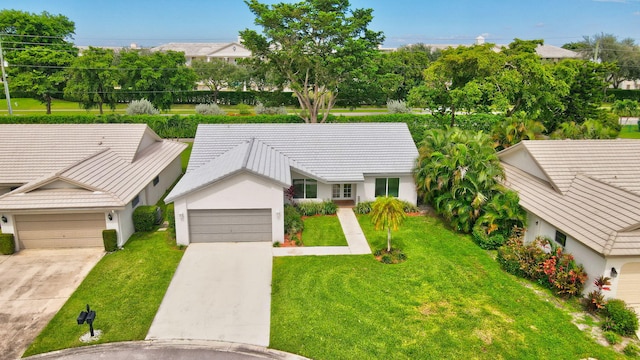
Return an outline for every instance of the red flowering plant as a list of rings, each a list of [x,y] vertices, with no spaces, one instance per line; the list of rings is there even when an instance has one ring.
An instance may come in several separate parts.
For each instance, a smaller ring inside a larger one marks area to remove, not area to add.
[[[609,285],[611,285],[610,278],[604,276],[600,276],[594,280],[594,284],[597,289],[590,292],[587,296],[583,301],[583,305],[588,312],[595,314],[604,308],[606,304],[604,297],[603,291],[610,291]]]

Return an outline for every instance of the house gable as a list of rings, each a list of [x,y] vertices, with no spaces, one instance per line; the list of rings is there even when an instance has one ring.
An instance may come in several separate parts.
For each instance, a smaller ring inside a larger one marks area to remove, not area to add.
[[[538,163],[528,150],[520,143],[499,153],[500,160],[504,163],[510,164],[531,175],[546,182],[550,182],[550,180]]]

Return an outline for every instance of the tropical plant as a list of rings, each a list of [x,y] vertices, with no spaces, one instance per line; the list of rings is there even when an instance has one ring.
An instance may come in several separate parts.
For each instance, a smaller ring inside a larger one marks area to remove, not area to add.
[[[418,193],[426,203],[431,203],[436,211],[440,214],[455,228],[459,231],[470,232],[475,222],[482,215],[482,208],[499,189],[498,184],[500,180],[504,178],[504,173],[489,137],[481,132],[464,131],[457,128],[450,128],[443,130],[435,129],[426,131],[414,172]]]
[[[551,139],[612,139],[616,138],[618,134],[618,130],[612,127],[610,127],[597,120],[588,120],[581,124],[578,124],[573,121],[561,123],[556,130],[551,135]]]
[[[511,117],[507,118],[502,122],[495,125],[492,132],[492,136],[494,141],[496,150],[502,150],[518,143],[523,140],[531,140],[542,139],[545,128],[541,122],[528,118],[524,112],[519,112]]]
[[[636,313],[633,308],[629,307],[622,299],[610,299],[606,304],[603,310],[605,318],[602,325],[603,330],[610,331],[626,336],[633,335],[638,328],[638,318]]]
[[[584,305],[586,310],[591,313],[597,313],[605,307],[606,301],[604,297],[603,291],[609,291],[611,283],[609,277],[601,276],[594,280],[594,283],[597,289],[590,292],[584,300]]]
[[[485,249],[495,249],[501,246],[510,236],[515,235],[526,226],[526,213],[519,204],[519,197],[517,193],[502,187],[483,208],[483,215],[478,218],[473,228],[473,238],[479,246]]]
[[[387,252],[391,252],[391,230],[397,230],[398,228],[403,222],[406,216],[403,207],[402,202],[396,198],[387,196],[385,197],[378,197],[373,203],[371,207],[371,220],[374,225],[376,230],[385,229],[387,230]]]

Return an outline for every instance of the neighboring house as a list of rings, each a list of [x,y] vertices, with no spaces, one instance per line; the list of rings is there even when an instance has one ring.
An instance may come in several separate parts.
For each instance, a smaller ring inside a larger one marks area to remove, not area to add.
[[[212,59],[219,59],[227,62],[234,63],[239,59],[248,58],[252,56],[252,52],[237,42],[230,42],[228,43],[170,43],[151,48],[151,51],[168,51],[168,50],[181,52],[185,53],[186,63],[189,67],[194,59],[203,60],[208,62]]]
[[[355,203],[372,200],[377,196],[391,195],[415,204],[417,199],[416,187],[413,178],[413,169],[418,153],[406,123],[351,123],[347,124],[267,124],[199,125],[196,135],[187,172],[165,199],[175,204],[177,243],[186,245],[192,242],[284,241],[284,205],[289,188],[294,190],[294,201],[342,200]]]
[[[102,229],[116,229],[118,236],[118,245],[122,246],[134,232],[132,218],[133,209],[140,205],[154,205],[181,174],[180,154],[186,145],[178,142],[163,140],[144,124],[12,124],[0,126],[0,211],[2,232],[15,234],[17,249],[33,248],[82,247],[103,246]]]
[[[585,292],[593,290],[593,280],[600,276],[612,277],[611,291],[605,291],[605,295],[622,299],[635,306],[640,306],[640,160],[640,140],[613,140],[546,140],[524,141],[498,153],[506,173],[506,185],[519,193],[521,206],[528,212],[528,226],[525,236],[525,241],[532,241],[538,236],[548,236],[574,256],[577,262],[583,264],[589,277]]]

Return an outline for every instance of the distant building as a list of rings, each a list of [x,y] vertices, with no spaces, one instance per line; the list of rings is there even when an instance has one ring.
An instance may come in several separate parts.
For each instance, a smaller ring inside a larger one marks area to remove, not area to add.
[[[252,56],[252,52],[238,42],[229,42],[227,43],[170,43],[151,48],[151,51],[174,51],[183,52],[185,55],[187,65],[190,66],[193,60],[204,60],[208,62],[212,59],[218,59],[235,64],[238,59],[248,58]]]

